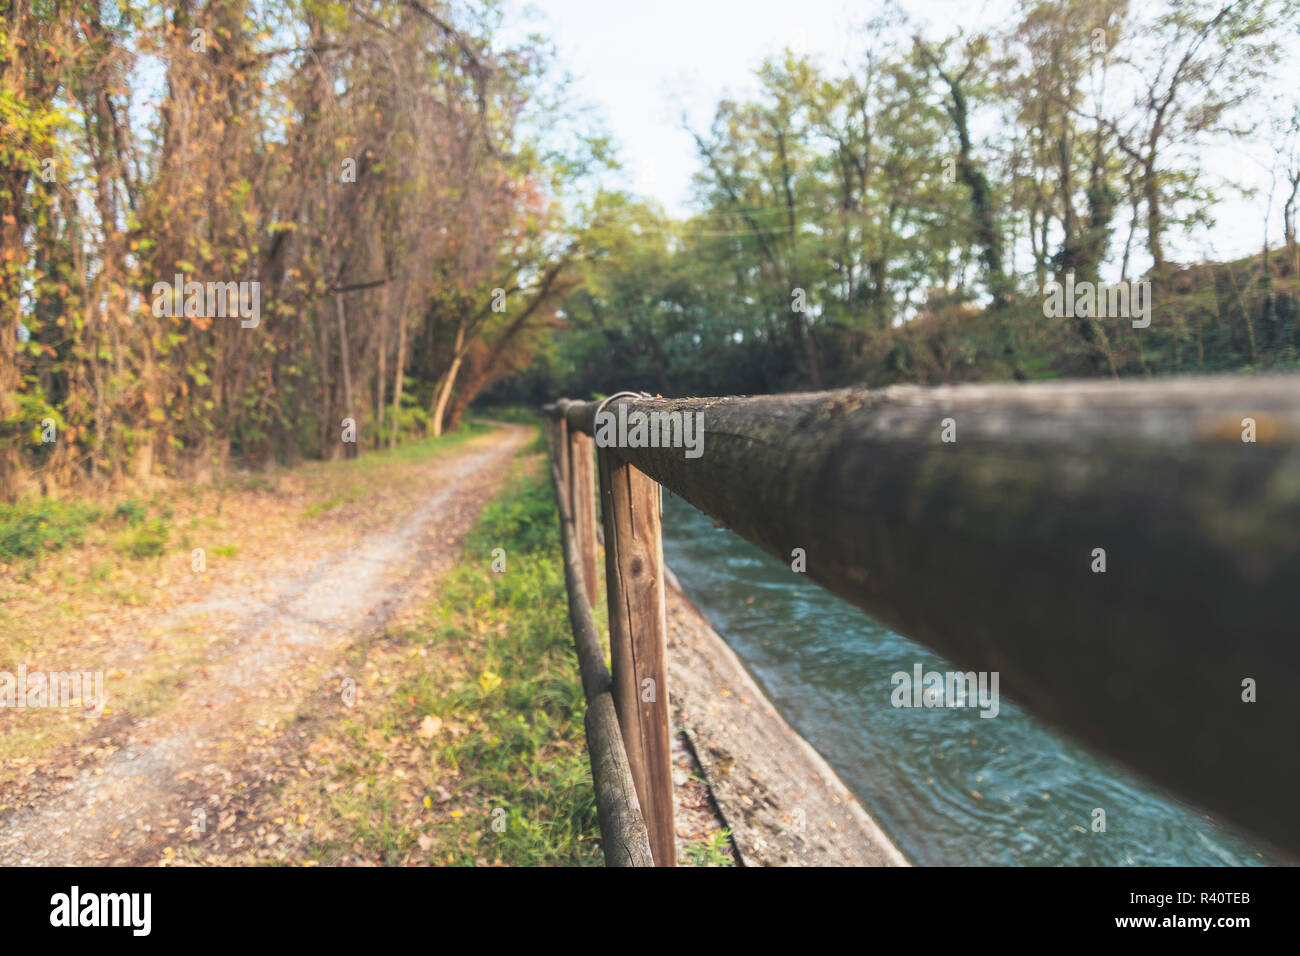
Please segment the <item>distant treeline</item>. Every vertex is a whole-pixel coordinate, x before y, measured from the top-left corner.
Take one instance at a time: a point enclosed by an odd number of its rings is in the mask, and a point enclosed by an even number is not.
[[[1159,373],[1295,366],[1300,355],[1296,218],[1300,187],[1300,107],[1279,66],[1300,25],[1296,3],[1285,0],[1132,4],[1110,0],[1024,2],[1005,32],[933,39],[891,7],[861,33],[861,57],[853,68],[826,69],[791,54],[760,69],[761,94],[749,102],[720,102],[711,128],[698,133],[697,215],[681,222],[630,196],[603,195],[584,237],[583,283],[563,301],[566,330],[549,344],[526,374],[495,386],[484,400],[532,401],[634,388],[670,395],[755,393],[841,385]],[[1262,252],[1239,262],[1176,265],[1167,252],[1171,239],[1209,224],[1216,200],[1229,194],[1203,167],[1203,146],[1218,142],[1261,144],[1274,157],[1272,219],[1244,224]],[[1050,283],[1149,282],[1150,324],[1142,329],[1125,315],[1045,314]]]
[[[453,426],[475,397],[519,401],[635,388],[670,394],[751,393],[852,383],[1134,374],[1295,364],[1300,345],[1295,222],[1300,180],[1300,115],[1278,71],[1285,43],[1295,41],[1298,0],[1174,0],[1155,7],[1105,0],[1028,1],[1001,34],[934,36],[891,7],[863,29],[854,66],[828,70],[792,54],[763,65],[753,101],[723,102],[698,140],[697,215],[679,222],[637,198],[592,188],[610,150],[567,102],[542,40],[506,45],[500,3],[423,0],[190,0],[158,6],[137,0],[0,0],[0,499],[163,474],[193,479],[229,465],[344,455]],[[1165,252],[1173,238],[1207,222],[1222,184],[1202,169],[1201,146],[1234,139],[1271,148],[1274,219],[1255,223],[1261,254],[1236,263],[1177,266]],[[1150,281],[1151,325],[1139,329],[1123,315],[1043,314],[1048,282]]]
[[[577,137],[564,156],[526,132],[530,116],[552,112],[548,54],[540,44],[508,46],[496,39],[501,14],[492,2],[183,0],[161,5],[132,0],[0,0],[0,500],[35,491],[168,473],[182,477],[218,472],[227,464],[339,455],[453,424],[482,385],[528,358],[571,282],[575,254],[559,199],[600,145]]]

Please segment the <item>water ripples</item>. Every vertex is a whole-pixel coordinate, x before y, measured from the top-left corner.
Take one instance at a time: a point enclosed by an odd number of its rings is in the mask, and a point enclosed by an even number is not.
[[[709,518],[665,492],[664,545],[667,559],[688,593],[740,657],[787,719],[830,763],[914,862],[936,865],[1246,865],[1266,862],[1250,845],[1199,814],[1151,791],[1127,773],[1096,759],[1046,729],[1002,697],[996,719],[980,718],[978,708],[897,708],[890,705],[891,675],[920,663],[925,671],[953,669],[940,658],[885,628],[729,532],[714,528]],[[1106,833],[1091,832],[1094,808],[1106,811]]]

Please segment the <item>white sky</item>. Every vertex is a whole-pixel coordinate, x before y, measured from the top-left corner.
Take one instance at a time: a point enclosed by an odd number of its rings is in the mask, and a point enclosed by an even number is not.
[[[689,214],[691,176],[698,167],[694,143],[680,125],[683,112],[696,129],[705,129],[720,98],[745,97],[758,90],[753,73],[765,56],[777,54],[786,46],[816,56],[827,69],[858,58],[853,32],[878,9],[872,0],[534,0],[515,0],[517,13],[506,18],[512,32],[538,32],[555,43],[559,68],[573,74],[576,98],[593,106],[612,136],[625,169],[614,184],[659,201],[671,215]],[[1215,211],[1219,226],[1186,242],[1171,236],[1170,249],[1176,258],[1231,257],[1259,250],[1265,201],[1261,198],[1225,202]],[[1007,27],[1013,0],[903,0],[903,8],[937,35],[955,28]],[[1269,148],[1261,143],[1235,144],[1206,157],[1212,169],[1267,190]],[[1270,233],[1281,238],[1280,213],[1274,212]],[[1123,224],[1116,231],[1122,245]]]

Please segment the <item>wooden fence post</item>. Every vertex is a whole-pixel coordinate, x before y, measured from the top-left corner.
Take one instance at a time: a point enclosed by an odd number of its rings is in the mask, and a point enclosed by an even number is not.
[[[551,460],[555,461],[558,469],[558,459],[561,453],[561,449],[558,443],[558,437],[560,433],[560,424],[558,418],[549,416],[543,419],[543,431]],[[563,473],[561,470],[561,478]]]
[[[608,450],[600,450],[599,457],[614,702],[656,866],[675,866],[675,841],[665,658],[666,615],[658,484]]]
[[[571,474],[569,456],[568,426],[565,417],[561,415],[555,418],[555,441],[554,452],[559,468],[566,499],[571,500]]]
[[[575,531],[575,541],[581,561],[581,569],[589,604],[595,608],[598,595],[595,525],[595,490],[593,440],[588,436],[575,430],[569,433],[569,470],[570,512],[573,516]]]

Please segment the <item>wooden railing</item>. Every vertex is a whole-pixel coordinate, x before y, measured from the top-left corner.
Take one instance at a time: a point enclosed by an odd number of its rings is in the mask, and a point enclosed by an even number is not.
[[[593,765],[611,786],[599,799],[608,862],[645,862],[622,848],[644,831],[655,863],[671,864],[673,848],[664,651],[664,586],[657,482],[787,564],[802,554],[808,577],[964,669],[999,672],[1001,689],[1026,710],[1287,856],[1300,851],[1300,376],[860,389],[798,395],[670,400],[623,396],[602,403],[559,401],[545,408],[563,529],[571,609],[589,701],[609,694],[621,733],[604,722],[590,735]],[[613,674],[606,675],[589,613],[597,590],[592,435],[612,441],[598,450]],[[657,414],[657,448],[597,425],[599,412]],[[687,454],[663,428],[664,416],[702,414],[704,444]]]
[[[612,674],[605,666],[603,649],[590,612],[597,602],[595,504],[591,438],[552,414],[548,419],[552,469],[560,515],[569,608],[588,707],[587,730],[606,864],[674,866],[675,848],[665,668],[665,604],[658,487],[623,461],[600,455],[600,479]]]

